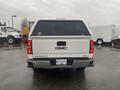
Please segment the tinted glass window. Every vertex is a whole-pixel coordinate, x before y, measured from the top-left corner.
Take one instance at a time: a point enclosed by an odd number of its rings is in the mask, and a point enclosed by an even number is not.
[[[36,26],[32,34],[34,36],[44,36],[42,35],[46,36],[50,36],[55,35],[59,36],[68,35],[90,35],[85,25],[82,21],[64,21],[66,20],[62,21],[57,21],[53,20],[55,21],[39,21]]]

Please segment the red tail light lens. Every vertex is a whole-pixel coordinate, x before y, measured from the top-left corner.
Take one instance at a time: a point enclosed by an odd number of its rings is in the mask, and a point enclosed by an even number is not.
[[[92,54],[94,53],[94,41],[92,40],[90,40],[90,48],[89,53]]]
[[[27,52],[28,54],[32,54],[33,53],[32,48],[32,40],[28,40],[27,43]]]

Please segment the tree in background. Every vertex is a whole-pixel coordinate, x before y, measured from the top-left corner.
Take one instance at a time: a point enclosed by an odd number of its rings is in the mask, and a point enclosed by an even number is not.
[[[29,28],[29,24],[27,18],[24,18],[21,23],[21,33],[22,33],[24,37],[28,37],[29,31],[30,31]]]

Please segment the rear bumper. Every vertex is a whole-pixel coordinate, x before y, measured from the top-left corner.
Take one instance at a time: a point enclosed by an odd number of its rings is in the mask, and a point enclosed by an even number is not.
[[[37,68],[50,69],[63,68],[74,68],[87,67],[93,67],[94,65],[94,59],[81,59],[79,60],[77,59],[78,60],[74,59],[70,60],[69,65],[55,65],[50,62],[52,62],[51,59],[47,60],[49,59],[45,60],[40,60],[42,59],[38,60],[40,59],[34,60],[35,59],[31,59],[27,61],[28,65],[28,68],[34,68],[32,67]]]

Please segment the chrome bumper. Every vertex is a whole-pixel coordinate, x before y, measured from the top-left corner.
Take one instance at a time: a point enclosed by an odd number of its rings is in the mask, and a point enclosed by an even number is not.
[[[81,60],[77,60],[73,59],[72,62],[72,64],[70,65],[52,65],[50,60],[36,60],[32,59],[31,61],[31,59],[27,61],[28,63],[28,68],[34,68],[32,67],[37,68],[50,69],[64,68],[74,68],[87,67],[93,67],[94,65],[94,59]]]

